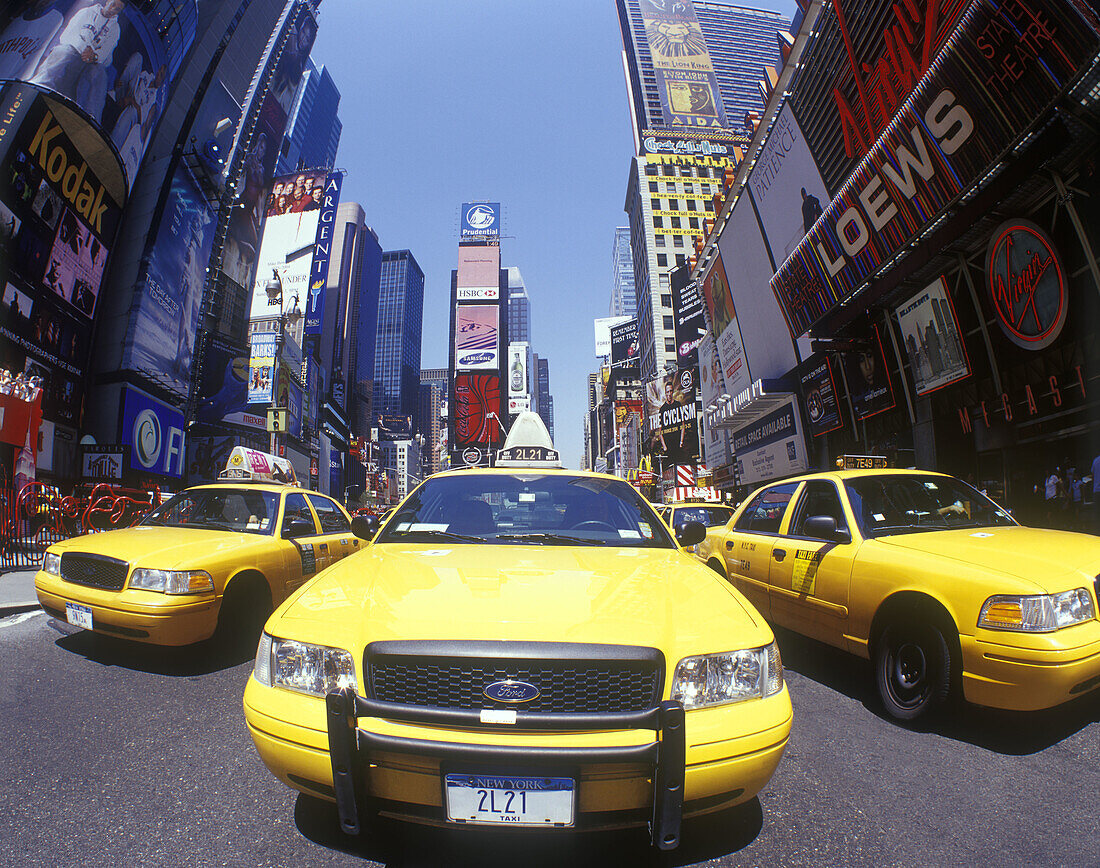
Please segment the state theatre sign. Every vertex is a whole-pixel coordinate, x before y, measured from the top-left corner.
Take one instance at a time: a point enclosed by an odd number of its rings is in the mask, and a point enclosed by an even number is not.
[[[1053,343],[1061,333],[1067,314],[1067,295],[1064,269],[1051,239],[1035,224],[1025,220],[1010,220],[1000,225],[991,237],[987,253],[986,277],[990,300],[1001,328],[1007,338],[1022,349],[1041,350]]]

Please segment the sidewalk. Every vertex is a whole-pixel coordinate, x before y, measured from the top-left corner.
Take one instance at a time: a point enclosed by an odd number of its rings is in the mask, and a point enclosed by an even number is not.
[[[35,570],[14,570],[0,573],[0,618],[6,616],[39,608],[34,588],[34,580]]]

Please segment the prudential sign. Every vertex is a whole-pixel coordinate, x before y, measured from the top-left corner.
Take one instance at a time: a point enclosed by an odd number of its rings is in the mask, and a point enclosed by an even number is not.
[[[462,211],[460,240],[477,240],[500,239],[500,203],[464,203],[461,207]]]

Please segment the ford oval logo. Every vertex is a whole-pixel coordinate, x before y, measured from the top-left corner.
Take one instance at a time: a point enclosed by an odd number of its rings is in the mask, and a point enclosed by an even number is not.
[[[525,703],[537,699],[540,695],[540,691],[536,686],[529,683],[516,680],[502,680],[490,684],[483,689],[483,695],[492,700],[504,703]]]

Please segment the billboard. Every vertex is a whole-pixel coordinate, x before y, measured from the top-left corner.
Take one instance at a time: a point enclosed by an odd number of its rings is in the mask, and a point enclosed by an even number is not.
[[[753,484],[804,472],[808,469],[807,450],[793,396],[777,409],[733,433],[733,448],[735,452],[737,476],[742,484]]]
[[[460,247],[457,271],[456,300],[498,300],[500,296],[500,248],[496,245],[469,245]]]
[[[630,318],[619,324],[612,326],[610,330],[611,340],[610,357],[612,369],[617,378],[636,378],[640,376],[639,365],[638,322],[636,318]]]
[[[128,448],[131,471],[179,478],[182,476],[185,456],[184,435],[185,426],[182,412],[128,385],[123,391],[123,401],[121,434]]]
[[[942,276],[898,307],[896,314],[917,394],[924,395],[970,375],[968,358],[960,336],[958,322]]]
[[[727,126],[718,85],[703,33],[690,0],[671,3],[654,0],[642,0],[640,7],[647,41],[653,65],[666,126],[708,130]]]
[[[790,255],[821,214],[830,197],[789,104],[784,103],[747,181],[774,262],[778,266]]]
[[[145,257],[147,263],[134,294],[122,365],[133,370],[150,372],[175,391],[185,394],[189,391],[191,361],[206,275],[215,229],[213,216],[201,192],[182,161],[174,172],[164,214]]]
[[[465,241],[499,239],[500,235],[501,212],[500,203],[485,202],[481,203],[463,203],[461,207],[461,221],[460,240]]]
[[[627,322],[631,317],[621,316],[598,318],[593,320],[594,328],[594,337],[595,355],[599,357],[607,357],[611,351],[611,335],[610,331],[612,327]]]
[[[683,266],[672,271],[670,282],[672,295],[674,318],[674,332],[677,349],[677,365],[684,367],[698,364],[698,347],[707,331],[704,310],[704,300],[703,293],[698,283],[690,280],[691,267]]]
[[[326,177],[320,207],[317,212],[317,225],[308,282],[308,293],[305,302],[305,312],[304,335],[318,335],[322,332],[324,302],[335,227],[336,214],[340,198],[343,175],[339,172],[332,172]]]
[[[811,436],[817,437],[843,426],[843,418],[840,411],[837,389],[831,362],[826,355],[809,361],[808,369],[800,377],[802,394],[805,401]]]
[[[1003,4],[988,0],[976,0],[966,11],[941,54],[891,120],[812,229],[772,279],[772,287],[785,312],[792,335],[799,335],[857,292],[880,267],[928,228],[943,210],[989,171],[990,166],[1043,114],[1100,44],[1100,36],[1072,5],[1058,0],[1037,0],[1030,4]],[[1030,30],[1041,15],[1047,37],[1033,46]],[[1026,56],[1017,73],[1005,76],[1004,65]]]
[[[257,332],[252,334],[250,341],[249,377],[247,397],[248,403],[257,403],[270,404],[273,396],[273,381],[277,336],[277,332]]]
[[[489,304],[485,305],[457,305],[455,313],[455,369],[480,370],[497,370],[499,366],[499,319],[500,309],[498,305]]]
[[[528,346],[527,342],[513,342],[509,344],[507,377],[508,381],[508,395],[510,399],[528,396],[528,379],[527,364]]]
[[[894,394],[878,329],[874,325],[873,338],[868,334],[865,350],[841,353],[847,387],[857,419],[864,419],[890,409],[895,405]]]
[[[751,386],[751,378],[732,296],[723,263],[722,254],[718,253],[703,276],[703,290],[717,347],[717,354],[728,393],[734,396]]]
[[[501,407],[501,387],[499,374],[494,373],[457,373],[455,377],[454,440],[453,447],[481,444],[494,444],[502,440],[502,428],[499,418]]]
[[[682,368],[670,372],[647,383],[646,395],[648,426],[651,433],[649,453],[666,456],[665,465],[696,463],[699,454],[696,397],[697,385],[695,368]]]
[[[204,337],[201,350],[202,363],[199,372],[195,421],[205,424],[229,423],[266,431],[266,410],[262,414],[250,410],[248,406],[251,379],[250,356],[248,349],[208,332]]]
[[[727,394],[715,343],[709,336],[698,347],[700,391],[703,407],[708,408],[715,406],[720,395]],[[715,468],[729,464],[732,459],[727,431],[704,423],[702,449],[703,453],[702,457],[706,467]]]
[[[55,0],[51,3],[25,3],[23,13],[13,17],[0,35],[0,79],[28,82],[61,98],[66,104],[76,107],[111,141],[123,167],[128,188],[132,187],[142,158],[167,100],[168,92],[182,60],[194,39],[197,17],[196,0],[178,2],[170,19],[143,13],[141,5],[120,0]]]

